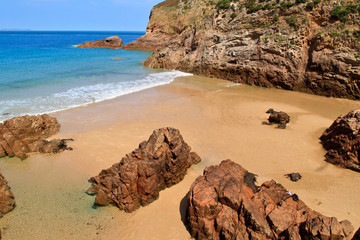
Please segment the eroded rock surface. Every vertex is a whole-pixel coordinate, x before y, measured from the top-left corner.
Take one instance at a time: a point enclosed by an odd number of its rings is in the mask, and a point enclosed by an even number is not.
[[[327,153],[325,156],[327,161],[341,167],[348,168],[360,172],[360,110],[355,110],[346,114],[339,116],[328,129],[327,128],[320,138],[322,144],[327,151]]]
[[[44,115],[15,117],[0,124],[0,157],[8,156],[11,157],[15,156],[24,159],[26,158],[28,153],[34,153],[38,152],[45,153],[56,153],[68,149],[66,142],[73,139],[56,139],[48,141],[47,138],[59,132],[60,128],[60,125],[56,119],[44,113]]]
[[[284,187],[273,180],[265,182],[260,186],[255,186],[255,179],[254,175],[250,173],[239,165],[229,160],[224,160],[220,165],[207,167],[204,171],[203,176],[198,177],[192,185],[189,194],[189,203],[187,211],[187,215],[190,232],[193,237],[197,239],[208,239],[212,240],[225,239],[237,239],[241,240],[254,239],[349,239],[354,229],[350,222],[347,220],[340,222],[334,217],[326,217],[317,212],[310,209],[300,200],[296,201],[289,195]]]
[[[200,162],[200,157],[195,153],[190,151],[191,149],[180,134],[179,130],[172,128],[162,128],[154,131],[148,140],[141,143],[137,149],[123,157],[119,163],[114,164],[111,168],[101,171],[98,176],[93,177],[89,180],[93,185],[87,192],[90,194],[96,194],[95,203],[99,205],[103,205],[112,204],[125,211],[130,212],[134,211],[140,207],[148,204],[157,199],[160,191],[181,181],[184,177],[188,169],[191,165]]]
[[[124,46],[123,43],[122,39],[121,39],[117,36],[113,36],[111,37],[107,37],[109,38],[94,41],[90,41],[80,44],[75,47],[79,48],[110,48],[114,49],[121,48]]]
[[[257,0],[202,1],[198,0],[166,0],[153,8],[151,13],[146,35],[130,45],[135,49],[137,44],[142,48],[149,46],[151,51],[157,49],[149,59],[145,61],[145,66],[150,67],[170,69],[176,69],[201,75],[212,76],[237,82],[267,87],[273,87],[305,92],[321,95],[356,99],[360,99],[360,21],[358,7],[358,1],[299,1],[295,0],[283,1],[271,0],[267,1]]]
[[[0,217],[9,212],[15,207],[15,201],[14,196],[9,187],[7,184],[7,182],[1,173],[0,174]]]
[[[264,124],[270,125],[272,124],[276,124],[278,125],[277,128],[284,129],[286,128],[286,124],[290,122],[290,117],[287,113],[280,111],[281,112],[275,111],[275,110],[271,108],[266,113],[270,114],[269,118],[268,119],[268,123],[264,122]]]

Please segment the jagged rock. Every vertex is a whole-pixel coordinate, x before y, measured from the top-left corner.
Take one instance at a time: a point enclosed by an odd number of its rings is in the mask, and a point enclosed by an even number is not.
[[[284,129],[286,128],[286,124],[290,122],[290,117],[287,113],[283,112],[282,111],[278,112],[271,108],[265,113],[269,113],[270,115],[268,119],[269,124],[278,124],[277,128]]]
[[[139,148],[128,154],[118,163],[114,164],[111,168],[101,171],[97,176],[93,177],[89,180],[93,185],[87,192],[90,194],[96,194],[95,203],[99,205],[103,205],[112,204],[125,211],[130,212],[134,211],[140,207],[148,204],[157,199],[161,190],[171,186],[181,181],[191,165],[200,161],[200,157],[195,153],[190,151],[191,149],[181,136],[179,130],[172,128],[162,128],[154,131],[148,140],[140,143]]]
[[[360,240],[360,228],[359,228],[354,235],[352,239],[353,240]]]
[[[290,180],[295,182],[301,179],[303,177],[299,174],[301,173],[291,173],[284,175],[290,179]]]
[[[123,48],[123,41],[117,36],[113,36],[105,39],[93,41],[89,41],[78,45],[75,47],[80,48],[113,48],[111,49]]]
[[[15,201],[14,196],[9,187],[7,184],[7,182],[1,173],[0,174],[0,217],[9,212],[15,207]],[[0,237],[1,239],[1,235],[0,233]]]
[[[325,156],[327,161],[338,166],[351,169],[360,172],[360,110],[355,110],[346,114],[339,116],[328,129],[327,128],[320,138],[323,146],[327,151]]]
[[[26,158],[28,153],[33,153],[37,152],[46,153],[56,153],[68,149],[66,142],[73,139],[61,139],[63,140],[55,139],[50,141],[44,140],[47,138],[59,132],[60,126],[56,119],[46,114],[42,114],[44,115],[15,117],[0,124],[0,157],[8,156],[11,157],[15,156],[24,159]]]
[[[142,48],[155,51],[151,57],[145,61],[145,66],[150,67],[170,69],[176,69],[201,75],[211,76],[257,86],[281,88],[327,96],[360,99],[360,66],[358,33],[360,24],[359,12],[355,9],[346,16],[347,21],[340,21],[332,16],[337,7],[342,8],[338,11],[348,12],[346,4],[337,4],[327,1],[322,1],[314,5],[312,9],[308,8],[306,3],[293,0],[289,0],[287,5],[277,0],[261,1],[257,0],[251,1],[244,0],[234,1],[219,1],[212,4],[206,1],[196,0],[183,1],[167,0],[152,8],[146,35],[125,47],[131,49]],[[343,29],[351,29],[347,34]]]
[[[284,187],[273,180],[265,182],[260,186],[256,186],[254,175],[250,173],[239,165],[229,160],[223,160],[220,165],[207,167],[204,172],[203,176],[198,177],[192,185],[188,196],[187,221],[191,235],[196,239],[208,239],[212,240],[227,239],[275,239],[349,239],[354,229],[350,222],[346,220],[339,223],[335,217],[326,217],[317,212],[310,209],[301,200],[295,201],[293,199]]]

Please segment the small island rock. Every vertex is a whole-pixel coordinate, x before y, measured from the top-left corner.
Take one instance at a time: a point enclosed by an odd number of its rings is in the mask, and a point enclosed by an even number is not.
[[[75,47],[80,48],[113,48],[111,49],[123,48],[123,41],[117,36],[113,36],[105,39],[93,41],[89,41],[78,45]]]

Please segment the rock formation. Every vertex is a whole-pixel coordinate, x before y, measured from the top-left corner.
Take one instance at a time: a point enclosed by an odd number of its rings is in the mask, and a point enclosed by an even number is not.
[[[265,113],[269,113],[270,115],[268,119],[269,125],[274,124],[278,124],[277,128],[285,129],[286,128],[286,124],[290,122],[290,117],[287,113],[283,112],[282,111],[278,112],[272,109],[270,109]]]
[[[93,41],[89,41],[78,45],[75,47],[80,48],[110,48],[114,49],[123,48],[123,41],[117,36],[113,36],[105,39]]]
[[[327,153],[325,156],[327,161],[341,167],[348,168],[360,172],[360,110],[355,110],[346,114],[339,116],[328,129],[327,128],[320,138],[323,146],[327,151]]]
[[[132,49],[148,47],[151,51],[157,49],[149,59],[145,62],[145,66],[159,68],[176,69],[201,75],[212,76],[231,80],[237,82],[267,87],[274,87],[311,93],[320,95],[356,99],[360,99],[360,30],[359,5],[357,1],[322,1],[312,0],[308,1],[298,0],[281,1],[273,0],[218,0],[212,1],[190,0],[167,0],[152,9],[146,35],[140,38],[137,42],[125,46]]]
[[[1,173],[0,174],[0,217],[9,212],[15,207],[15,203],[14,196],[9,187],[7,184],[7,182]]]
[[[299,181],[302,177],[300,173],[291,173],[284,175],[292,181],[295,182]]]
[[[187,215],[190,233],[196,239],[208,239],[212,240],[225,239],[291,239],[349,239],[354,229],[350,222],[346,220],[339,223],[335,217],[326,217],[317,212],[310,209],[301,200],[293,199],[284,187],[273,180],[265,182],[260,186],[255,186],[255,176],[247,171],[239,165],[229,160],[224,160],[220,165],[207,167],[204,171],[203,176],[198,177],[192,185],[189,194],[189,204],[187,210]]]
[[[56,153],[67,149],[72,150],[68,148],[66,142],[73,139],[61,139],[63,140],[56,139],[49,141],[45,139],[59,132],[60,126],[56,119],[44,113],[43,115],[15,117],[0,124],[0,157],[8,156],[11,157],[15,156],[24,159],[26,158],[28,153],[33,153],[37,152],[46,153]]]
[[[195,164],[201,161],[200,157],[195,153],[190,151],[191,149],[181,136],[179,130],[172,128],[162,128],[154,131],[148,140],[141,143],[137,149],[123,157],[119,163],[114,164],[111,168],[101,171],[98,176],[93,177],[89,180],[93,185],[87,192],[90,194],[96,194],[95,203],[99,205],[104,205],[111,204],[127,212],[133,212],[141,206],[147,205],[157,199],[161,190],[171,186],[181,181],[184,177],[191,164]]]

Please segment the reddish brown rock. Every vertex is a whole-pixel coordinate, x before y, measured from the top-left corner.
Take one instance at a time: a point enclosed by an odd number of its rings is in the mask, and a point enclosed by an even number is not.
[[[133,212],[141,206],[147,205],[157,199],[161,190],[171,186],[181,181],[184,177],[191,164],[201,161],[195,152],[190,152],[191,149],[181,136],[179,130],[172,128],[162,128],[154,131],[148,140],[140,143],[139,148],[128,154],[118,163],[114,164],[111,168],[101,171],[98,176],[93,177],[89,180],[93,186],[86,192],[90,194],[96,194],[95,203],[99,205],[106,205],[110,203],[127,212]]]
[[[207,167],[204,171],[203,176],[198,177],[192,185],[189,194],[189,202],[187,210],[187,217],[191,235],[196,239],[208,239],[212,240],[227,239],[237,239],[241,240],[252,239],[336,239],[349,239],[354,229],[348,220],[340,222],[334,217],[326,217],[317,212],[310,209],[300,200],[294,200],[283,186],[277,183],[274,180],[263,183],[260,187],[255,185],[255,177],[239,165],[229,160],[224,160],[220,165]]]
[[[356,1],[339,2],[331,1],[321,1],[317,3],[310,9],[306,1],[291,0],[287,1],[269,0],[265,1],[261,0],[212,1],[194,0],[188,1],[166,0],[152,8],[146,35],[132,45],[149,46],[158,45],[151,49],[156,49],[151,57],[144,62],[145,66],[150,67],[170,69],[176,69],[200,75],[210,76],[263,87],[273,87],[335,97],[344,97],[354,99],[360,99],[360,44],[359,40],[360,22],[360,12],[356,10]],[[345,14],[341,20],[332,14]],[[349,7],[353,8],[350,12]]]
[[[56,153],[68,149],[66,142],[73,139],[61,139],[63,140],[55,139],[50,141],[44,140],[47,138],[59,132],[60,126],[56,119],[44,113],[44,115],[15,117],[0,124],[0,157],[8,156],[11,157],[15,156],[22,159],[26,158],[28,153],[33,153],[37,152],[46,153]]]
[[[282,111],[278,112],[272,109],[270,109],[265,113],[269,113],[270,115],[268,119],[269,124],[278,124],[278,126],[277,128],[285,129],[286,128],[286,124],[290,122],[290,117],[287,113],[283,112]]]
[[[93,41],[89,41],[78,45],[75,47],[80,48],[110,48],[115,49],[124,47],[123,46],[123,41],[117,36],[113,36],[105,39]]]
[[[360,172],[360,110],[355,110],[346,114],[339,116],[328,129],[327,128],[320,138],[323,146],[327,151],[327,153],[325,156],[327,161],[341,167],[348,168]]]
[[[0,174],[0,217],[9,212],[15,207],[15,201],[14,196],[9,187],[7,184],[7,182],[1,173]]]

